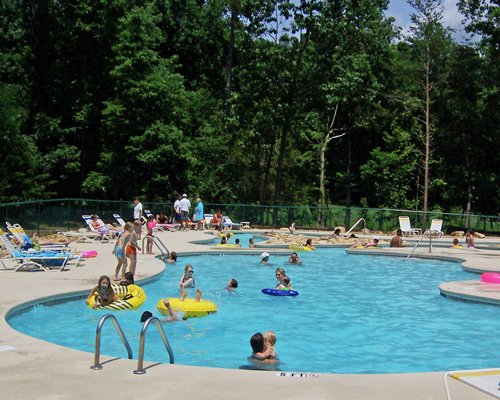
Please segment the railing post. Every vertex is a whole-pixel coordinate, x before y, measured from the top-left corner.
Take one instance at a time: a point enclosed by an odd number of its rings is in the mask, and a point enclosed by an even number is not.
[[[144,324],[141,331],[140,340],[138,361],[138,365],[137,369],[132,372],[138,375],[142,375],[146,373],[146,371],[143,367],[144,352],[145,346],[145,340],[147,329],[150,324],[154,322],[157,327],[166,349],[169,355],[170,364],[174,364],[174,355],[167,338],[165,333],[158,318],[154,317],[150,317]]]
[[[132,359],[133,355],[132,350],[116,318],[111,314],[107,314],[102,317],[99,321],[96,330],[95,350],[94,357],[94,365],[89,368],[95,370],[99,370],[103,368],[99,361],[100,361],[100,352],[101,336],[102,328],[107,319],[111,319],[123,343],[127,350],[128,355],[128,359]]]

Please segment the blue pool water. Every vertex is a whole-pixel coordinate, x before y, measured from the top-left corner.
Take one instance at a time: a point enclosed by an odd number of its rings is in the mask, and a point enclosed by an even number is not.
[[[495,337],[500,328],[500,307],[454,301],[440,296],[438,286],[443,281],[479,279],[478,275],[463,272],[458,263],[402,259],[378,256],[347,255],[343,249],[323,249],[301,254],[303,265],[288,265],[286,256],[271,255],[270,265],[259,265],[259,256],[241,255],[222,256],[216,255],[182,257],[176,266],[169,264],[161,278],[143,286],[148,296],[146,303],[138,310],[115,313],[137,357],[141,326],[139,319],[143,311],[150,310],[159,315],[154,306],[160,298],[178,296],[177,286],[184,264],[193,264],[197,287],[203,291],[203,297],[218,303],[218,314],[163,325],[173,349],[177,364],[235,368],[249,364],[246,358],[250,352],[249,339],[253,333],[274,330],[278,338],[276,346],[282,370],[333,373],[383,373],[429,371],[496,367],[500,362],[500,355]],[[9,318],[9,324],[23,333],[68,347],[93,352],[97,321],[107,312],[89,310],[81,299],[59,304],[34,306]],[[261,288],[275,286],[274,270],[279,266],[284,266],[294,286],[301,294],[297,297],[272,297],[260,293]],[[168,362],[168,357],[155,327],[147,335],[145,359],[149,361]],[[102,353],[125,358],[126,353],[110,322],[103,329]],[[225,283],[233,277],[241,283],[235,294],[224,291]],[[89,366],[93,359],[89,353]]]
[[[227,242],[229,244],[235,244],[235,240],[238,238],[240,240],[240,244],[242,248],[249,248],[249,239],[253,237],[255,243],[261,242],[268,239],[264,236],[256,235],[252,234],[238,233],[231,232],[231,236]],[[211,246],[222,243],[221,242],[221,238],[219,237],[214,237],[213,241],[209,243]],[[228,232],[224,232],[225,235]]]

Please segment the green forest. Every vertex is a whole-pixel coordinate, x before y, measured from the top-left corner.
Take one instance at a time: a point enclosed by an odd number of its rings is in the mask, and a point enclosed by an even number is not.
[[[443,22],[443,11],[438,0],[408,0],[413,11],[411,28],[405,32],[384,14],[389,0],[0,0],[0,198],[2,202],[69,197],[100,199],[131,199],[136,195],[148,201],[170,200],[179,192],[214,203],[351,205],[498,215],[499,203],[499,67],[500,15],[498,0],[459,0],[458,6],[472,40],[458,40]]]

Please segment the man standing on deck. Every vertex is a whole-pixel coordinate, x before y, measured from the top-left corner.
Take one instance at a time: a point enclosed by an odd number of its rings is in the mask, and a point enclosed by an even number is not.
[[[189,229],[188,223],[189,217],[189,209],[190,211],[191,204],[188,198],[187,199],[187,194],[183,194],[181,199],[179,203],[180,209],[181,218],[182,228]]]
[[[180,200],[181,198],[179,194],[174,202],[173,207],[174,221],[171,222],[176,223],[181,224],[180,205]]]
[[[141,202],[140,201],[139,197],[134,198],[134,205],[133,213],[134,221],[137,221],[142,224],[141,218],[142,220],[143,207]],[[139,230],[137,239],[140,240],[141,238],[141,230],[140,232]]]

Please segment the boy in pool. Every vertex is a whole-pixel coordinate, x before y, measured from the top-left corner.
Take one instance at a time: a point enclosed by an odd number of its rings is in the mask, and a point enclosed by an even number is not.
[[[232,278],[227,284],[226,289],[228,292],[232,292],[238,287],[238,283],[236,279]]]
[[[294,252],[289,256],[288,261],[291,264],[300,264],[301,262],[301,261],[297,253],[295,252]]]

